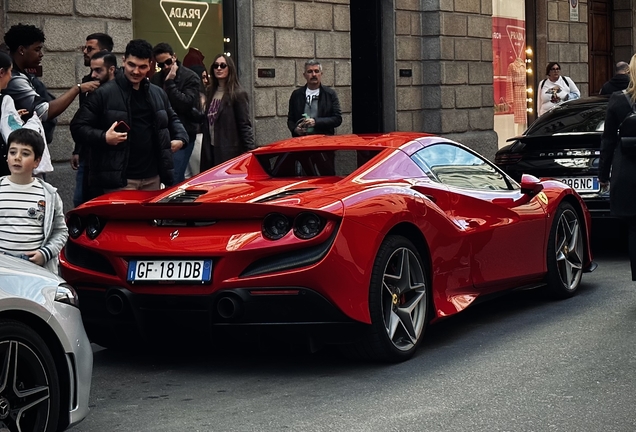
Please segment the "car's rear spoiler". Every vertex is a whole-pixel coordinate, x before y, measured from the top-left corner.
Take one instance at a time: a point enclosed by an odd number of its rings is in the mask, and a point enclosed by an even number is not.
[[[330,205],[317,208],[310,208],[303,206],[263,203],[194,202],[186,203],[177,203],[112,201],[108,202],[104,201],[92,203],[70,211],[69,214],[76,214],[83,217],[92,214],[110,219],[129,220],[176,219],[197,220],[236,219],[260,219],[271,213],[279,213],[292,217],[303,211],[310,211],[326,218],[332,219],[343,215],[343,205],[341,201],[332,200]]]

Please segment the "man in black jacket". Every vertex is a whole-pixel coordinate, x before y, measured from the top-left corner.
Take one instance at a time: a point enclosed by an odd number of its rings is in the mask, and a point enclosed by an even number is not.
[[[196,108],[200,105],[200,92],[204,91],[199,76],[193,71],[182,66],[170,45],[166,43],[159,43],[153,49],[154,60],[161,71],[154,74],[151,78],[152,83],[164,89],[172,106],[188,133],[188,143],[173,155],[175,183],[182,182],[193,150],[197,132],[201,122],[200,113]]]
[[[630,78],[629,72],[630,74],[629,64],[621,61],[616,64],[616,74],[608,81],[603,85],[601,89],[599,95],[607,94],[609,95],[617,91],[621,91],[627,88]]]
[[[289,100],[288,121],[288,127],[293,136],[299,136],[311,134],[318,134],[335,135],[335,130],[342,122],[340,103],[336,93],[333,89],[321,85],[322,65],[316,60],[310,60],[305,63],[303,75],[308,83],[304,86],[294,90]]]
[[[74,140],[89,143],[91,147],[89,159],[89,186],[108,192],[121,189],[155,190],[160,188],[160,184],[173,185],[173,166],[172,153],[180,149],[188,141],[188,136],[177,115],[171,107],[166,94],[162,89],[149,82],[146,75],[150,68],[153,47],[145,40],[136,39],[129,42],[125,50],[123,67],[121,73],[117,73],[115,79],[101,86],[84,104],[71,122],[71,132]]]
[[[85,168],[85,156],[82,152],[88,150],[88,145],[83,150],[80,142],[75,143],[70,162],[72,169],[76,171],[76,180],[75,189],[73,197],[73,203],[75,208],[87,200],[84,197],[84,187],[87,179],[84,178]],[[87,36],[85,44],[82,48],[84,62],[84,66],[90,67],[92,58],[98,53],[108,53],[112,52],[114,45],[112,37],[104,33],[92,33]],[[99,81],[101,86],[106,80],[94,79],[92,67],[88,74],[83,77],[81,81],[83,83],[94,81]],[[79,106],[81,107],[90,93],[80,93],[79,98]],[[117,67],[116,57],[114,60],[114,69],[118,68]],[[109,57],[108,63],[112,63],[113,57]],[[114,71],[111,78],[114,78]]]

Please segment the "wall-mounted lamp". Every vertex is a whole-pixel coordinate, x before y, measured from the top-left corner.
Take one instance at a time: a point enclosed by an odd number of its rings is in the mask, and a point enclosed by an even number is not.
[[[526,55],[526,82],[527,104],[527,111],[529,115],[532,115],[534,111],[533,88],[533,81],[534,83],[533,75],[533,71],[531,67],[532,61],[533,50],[528,46],[525,51]]]

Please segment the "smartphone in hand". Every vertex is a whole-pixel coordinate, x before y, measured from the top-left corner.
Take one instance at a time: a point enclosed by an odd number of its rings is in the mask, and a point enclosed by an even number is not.
[[[121,133],[125,133],[130,131],[130,128],[125,121],[119,121],[116,125],[114,129],[114,131]]]

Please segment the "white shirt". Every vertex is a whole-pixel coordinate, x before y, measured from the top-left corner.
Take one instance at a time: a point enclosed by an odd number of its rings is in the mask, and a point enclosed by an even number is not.
[[[580,92],[571,78],[567,77],[567,84],[562,76],[559,76],[558,80],[554,82],[546,78],[545,81],[540,82],[537,96],[538,106],[538,116],[541,116],[551,108],[568,99],[568,94],[574,93],[580,98]]]

